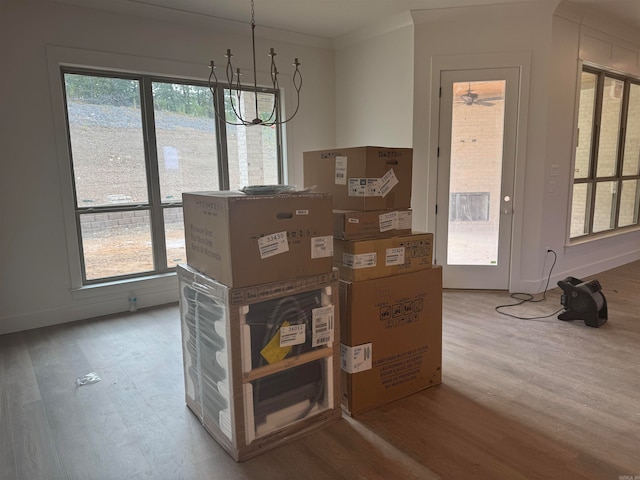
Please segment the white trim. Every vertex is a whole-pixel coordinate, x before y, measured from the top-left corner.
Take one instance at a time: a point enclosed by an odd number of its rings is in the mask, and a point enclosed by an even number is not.
[[[0,318],[0,335],[77,321],[119,313],[129,312],[128,298],[121,298],[104,301],[85,303],[14,315]],[[176,280],[176,286],[172,288],[145,295],[143,303],[138,296],[138,308],[144,308],[153,307],[178,302],[178,289]]]
[[[413,19],[410,12],[406,11],[386,18],[381,21],[365,27],[356,31],[335,39],[334,42],[334,49],[339,50],[364,41],[387,34],[398,29],[413,25]]]
[[[619,255],[607,258],[575,268],[568,270],[552,272],[551,278],[549,284],[549,288],[554,288],[559,280],[562,280],[569,276],[577,278],[585,278],[633,262],[640,260],[640,249],[623,253]],[[519,282],[515,285],[511,291],[522,292],[541,293],[546,283],[550,266],[550,262],[546,262],[546,269],[543,273],[543,276],[536,280],[530,280]],[[594,246],[587,246],[585,251],[589,251]],[[565,247],[565,251],[575,248],[573,247]]]
[[[246,20],[238,21],[214,16],[209,14],[191,12],[181,8],[176,1],[173,6],[165,5],[158,5],[138,0],[55,0],[56,2],[73,5],[82,8],[89,8],[112,13],[113,14],[147,18],[190,27],[196,27],[218,32],[230,33],[250,36],[250,27],[248,13]],[[274,28],[258,24],[255,32],[257,38],[284,42],[292,44],[331,50],[334,46],[331,38]]]
[[[576,153],[576,147],[578,139],[578,131],[579,109],[581,90],[581,75],[583,67],[583,62],[580,60],[577,61],[576,84],[574,103],[574,111],[572,143],[570,158],[570,167],[571,177],[569,187],[569,193],[567,207],[567,218],[565,232],[565,245],[569,245],[571,242],[571,234],[573,198],[574,180]]]

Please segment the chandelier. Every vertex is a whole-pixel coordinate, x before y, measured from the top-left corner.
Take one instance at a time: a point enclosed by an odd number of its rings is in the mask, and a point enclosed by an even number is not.
[[[302,76],[299,70],[300,63],[296,57],[293,64],[295,68],[292,79],[293,85],[296,92],[296,105],[292,115],[288,118],[281,120],[277,103],[274,98],[272,111],[267,118],[260,118],[258,103],[258,95],[255,38],[255,23],[254,0],[251,0],[251,30],[253,61],[253,89],[242,86],[240,78],[241,73],[239,68],[233,70],[231,49],[227,49],[225,56],[227,60],[226,69],[227,84],[220,84],[215,73],[216,64],[211,59],[209,67],[211,71],[209,77],[208,86],[214,98],[218,98],[216,94],[218,88],[228,89],[229,104],[236,118],[228,121],[224,106],[217,106],[214,100],[214,109],[216,116],[227,124],[248,126],[255,125],[270,126],[284,124],[294,118],[298,111],[300,100],[300,92],[302,84]],[[243,116],[240,106],[242,90],[254,92],[254,107],[255,117],[251,120]],[[271,47],[268,55],[271,59],[270,73],[273,91],[279,91],[278,72],[275,62],[276,52]],[[235,90],[236,102],[232,97]]]

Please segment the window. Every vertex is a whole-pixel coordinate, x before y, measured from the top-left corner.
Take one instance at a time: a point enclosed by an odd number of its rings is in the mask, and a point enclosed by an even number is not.
[[[638,225],[640,197],[640,81],[585,66],[582,72],[578,119],[578,140],[576,148],[570,234],[572,239],[585,237]]]
[[[127,75],[72,69],[62,69],[73,183],[75,215],[84,285],[172,271],[178,263],[186,261],[182,212],[182,193],[188,191],[238,189],[248,185],[282,183],[281,135],[278,127],[249,127],[228,125],[216,118],[211,93],[205,84],[139,75]],[[241,91],[239,96],[223,90],[215,102],[225,102],[226,116],[233,115],[230,101],[236,102],[242,108],[254,108],[254,92]],[[268,115],[278,100],[278,92],[264,88],[258,94],[259,115]]]
[[[481,221],[485,222],[489,220],[490,204],[490,192],[475,192],[471,193],[451,193],[450,208],[450,220],[460,222]]]

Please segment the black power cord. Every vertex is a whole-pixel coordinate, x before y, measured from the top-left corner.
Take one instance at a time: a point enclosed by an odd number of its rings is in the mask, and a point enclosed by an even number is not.
[[[538,303],[546,300],[546,294],[549,284],[552,272],[557,260],[557,256],[556,252],[550,249],[547,249],[547,254],[551,253],[555,256],[551,267],[549,271],[545,287],[541,298],[537,299],[531,294],[527,293],[513,293],[509,296],[518,301],[512,304],[507,304],[496,306],[494,310],[503,315],[522,320],[535,320],[549,318],[565,310],[564,307],[548,315],[531,317],[523,317],[501,311],[501,309],[518,306],[528,303]]]
[[[284,297],[277,302],[268,316],[262,346],[266,346],[282,327],[285,322],[295,325],[304,324],[306,341],[311,341],[312,335],[312,320],[311,313],[314,306],[320,305],[320,299],[314,296],[313,305],[305,307],[298,300],[294,294],[293,296]],[[324,397],[325,390],[324,386],[327,375],[326,369],[322,360],[317,360],[319,363],[320,379],[315,386],[313,394],[310,395],[308,407],[297,416],[292,422],[306,418],[317,405],[319,406]],[[261,398],[262,383],[265,378],[261,378],[256,380],[254,387],[254,399],[259,402]],[[293,355],[298,355],[302,353],[303,344],[299,344],[292,349]],[[264,357],[260,355],[258,366],[263,366],[265,363]],[[281,372],[276,375],[284,375],[287,370]]]

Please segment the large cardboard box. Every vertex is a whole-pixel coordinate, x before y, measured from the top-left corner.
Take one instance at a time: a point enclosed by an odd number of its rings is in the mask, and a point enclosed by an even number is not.
[[[385,238],[358,240],[344,240],[334,239],[334,265],[339,268],[341,279],[355,281],[361,281],[406,273],[432,267],[433,233],[414,233],[407,235]]]
[[[397,210],[361,211],[334,210],[333,214],[334,218],[334,237],[338,239],[347,240],[388,237],[407,234],[411,234],[412,224],[412,211],[409,209],[401,209]]]
[[[177,265],[180,294],[180,306],[186,402],[205,428],[236,461],[242,461],[324,427],[341,417],[339,384],[340,380],[339,367],[340,350],[339,339],[338,272],[298,278],[287,281],[242,288],[230,288],[186,265]]]
[[[241,287],[311,275],[330,273],[333,267],[333,234],[331,196],[325,193],[296,193],[265,195],[246,195],[241,192],[223,191],[183,193],[183,204],[187,263],[203,273],[230,287]]]
[[[308,187],[316,185],[317,191],[328,192],[333,195],[333,209],[368,211],[373,210],[396,209],[407,209],[411,207],[412,157],[412,148],[389,148],[368,146],[360,147],[304,152],[303,156],[304,168],[304,184]]]
[[[356,415],[424,389],[441,383],[442,335],[442,270],[439,265],[429,269],[403,275],[360,282],[340,281],[341,327],[341,364],[342,404],[349,415]]]

